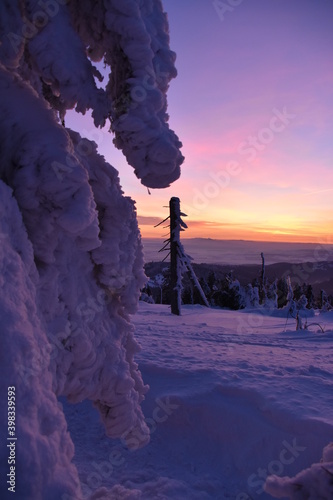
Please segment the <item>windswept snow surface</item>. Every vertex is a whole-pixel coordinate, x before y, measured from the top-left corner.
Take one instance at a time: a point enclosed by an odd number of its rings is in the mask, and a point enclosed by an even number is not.
[[[65,405],[65,411],[76,450],[74,461],[78,468],[85,499],[95,488],[100,488],[100,495],[93,498],[142,499],[229,499],[244,500],[273,498],[262,489],[267,476],[293,476],[321,460],[323,449],[333,438],[333,314],[328,313],[308,318],[308,323],[319,323],[326,329],[323,334],[317,325],[310,326],[309,331],[295,332],[295,320],[289,319],[281,311],[275,316],[268,311],[232,311],[194,306],[182,306],[182,317],[171,316],[169,306],[140,303],[139,312],[131,317],[136,327],[136,336],[142,347],[141,353],[136,357],[145,382],[151,386],[143,405],[146,421],[151,430],[151,440],[148,446],[136,451],[127,451],[120,441],[106,440],[97,416],[87,402],[74,406]],[[296,496],[292,498],[329,499],[333,496],[317,496]]]

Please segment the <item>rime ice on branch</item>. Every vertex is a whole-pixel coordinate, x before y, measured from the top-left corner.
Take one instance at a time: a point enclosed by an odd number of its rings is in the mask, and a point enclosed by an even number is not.
[[[122,150],[144,184],[151,187],[165,187],[178,177],[183,158],[179,150],[180,142],[167,125],[166,93],[170,79],[177,75],[174,66],[175,55],[169,48],[168,24],[160,0],[73,0],[23,1],[3,0],[0,5],[0,108],[1,272],[0,309],[3,313],[1,333],[9,344],[1,368],[1,384],[16,385],[22,396],[18,411],[22,457],[20,480],[32,498],[59,499],[63,492],[81,498],[77,473],[71,462],[73,449],[56,396],[64,395],[74,403],[89,398],[99,410],[109,436],[122,438],[134,447],[144,445],[150,437],[140,406],[146,390],[133,357],[139,349],[128,316],[135,311],[140,289],[145,281],[142,249],[133,200],[123,196],[117,172],[96,152],[96,145],[61,125],[67,109],[74,109],[82,114],[90,109],[96,126],[103,126],[108,118],[115,133],[115,144]],[[102,60],[111,68],[106,89],[98,88],[96,81],[102,79],[94,63]],[[145,90],[144,99],[138,98],[141,87]]]
[[[159,0],[146,0],[139,3],[135,0],[110,0],[96,4],[95,0],[71,0],[69,7],[76,30],[84,44],[92,61],[103,60],[111,69],[106,87],[105,96],[111,106],[111,127],[115,134],[115,146],[123,151],[130,165],[134,167],[135,173],[144,185],[154,188],[167,187],[179,177],[183,157],[180,152],[181,142],[168,125],[167,103],[166,96],[170,80],[177,75],[174,63],[176,57],[169,47],[169,31],[167,17]],[[97,125],[102,125],[109,114],[102,116],[98,112]]]

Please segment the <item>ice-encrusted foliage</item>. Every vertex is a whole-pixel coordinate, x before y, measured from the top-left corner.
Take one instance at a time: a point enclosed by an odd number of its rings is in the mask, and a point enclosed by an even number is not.
[[[91,60],[96,61],[104,60],[111,70],[106,88],[106,96],[111,105],[112,129],[115,133],[115,146],[123,151],[130,165],[135,168],[135,172],[145,186],[155,188],[165,187],[178,178],[183,157],[179,150],[181,143],[173,131],[168,128],[168,122],[166,94],[170,80],[176,76],[175,61],[175,54],[169,47],[168,21],[160,0],[106,0],[99,2],[92,0],[71,0],[69,7],[76,30],[88,51]],[[103,124],[106,117],[96,117],[95,122],[99,125]]]
[[[181,142],[168,125],[166,93],[171,79],[176,76],[175,55],[169,48],[168,21],[160,0],[70,0],[23,0],[4,0],[0,8],[1,45],[0,50],[1,62],[8,68],[17,70],[59,113],[61,118],[65,117],[66,110],[74,108],[82,114],[90,109],[96,126],[103,126],[109,120],[115,136],[114,143],[125,155],[129,163],[135,169],[135,173],[144,185],[154,188],[166,187],[179,177],[183,157],[180,152]],[[103,89],[95,82],[104,78],[94,64],[101,61],[109,68],[109,77]]]
[[[134,202],[122,193],[117,171],[98,154],[96,144],[65,128],[62,123],[66,110],[74,108],[81,113],[91,110],[95,125],[102,126],[110,119],[116,146],[121,148],[143,184],[153,187],[165,187],[178,178],[183,158],[179,150],[181,143],[167,125],[166,93],[170,79],[177,75],[174,66],[175,55],[169,48],[168,24],[160,0],[101,0],[97,1],[35,0],[3,0],[0,6],[0,163],[1,212],[0,231],[1,280],[0,297],[2,350],[1,382],[18,387],[22,396],[17,418],[20,423],[20,484],[31,486],[30,498],[61,498],[62,492],[80,498],[80,488],[76,469],[71,463],[73,448],[62,412],[55,397],[62,395],[74,402],[90,399],[99,410],[109,436],[122,438],[135,448],[149,441],[149,433],[140,406],[146,390],[133,356],[139,350],[128,315],[135,312],[140,289],[145,283],[142,249]],[[96,81],[103,79],[93,63],[103,60],[111,69],[106,87],[100,89]]]
[[[21,479],[16,484],[15,492],[19,498],[29,498],[58,500],[62,494],[75,495],[79,498],[80,488],[76,469],[71,462],[74,452],[74,447],[68,435],[64,415],[59,407],[52,387],[54,376],[48,369],[51,347],[47,339],[45,326],[37,304],[38,274],[34,261],[33,249],[22,220],[22,216],[11,189],[0,180],[0,211],[1,215],[0,234],[0,316],[1,320],[0,379],[0,390],[4,401],[8,387],[13,387],[16,398],[15,434],[16,438],[15,461],[16,477]],[[1,451],[1,463],[6,465],[1,474],[3,478],[10,468],[7,464],[8,450],[5,445]],[[0,404],[0,415],[2,423],[7,421],[7,405]],[[4,444],[7,436],[2,435]],[[1,487],[5,487],[5,479]],[[1,432],[5,431],[3,424]]]

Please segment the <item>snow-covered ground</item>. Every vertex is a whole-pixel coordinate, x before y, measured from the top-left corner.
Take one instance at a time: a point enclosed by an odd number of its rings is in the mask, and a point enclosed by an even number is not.
[[[100,495],[93,498],[132,499],[233,499],[240,500],[273,498],[262,490],[267,475],[292,476],[320,461],[323,449],[333,438],[333,313],[325,313],[308,319],[308,323],[320,323],[324,332],[316,325],[310,326],[309,331],[295,332],[295,320],[256,311],[232,311],[194,306],[183,306],[181,317],[171,316],[169,306],[140,303],[138,313],[132,317],[142,351],[136,358],[144,380],[151,387],[142,406],[151,432],[151,444],[134,451],[128,451],[120,441],[106,438],[99,416],[87,401],[79,405],[70,405],[63,401],[70,432],[75,445],[75,462],[78,468],[85,498],[100,486]],[[333,496],[314,496],[310,498],[333,498]],[[103,496],[103,487],[112,490]],[[133,438],[134,448],[141,444]]]

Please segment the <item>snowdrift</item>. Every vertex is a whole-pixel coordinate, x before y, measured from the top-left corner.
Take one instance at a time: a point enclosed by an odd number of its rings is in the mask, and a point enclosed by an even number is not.
[[[151,441],[147,446],[132,453],[120,443],[105,442],[101,438],[102,427],[86,401],[78,409],[65,403],[64,408],[75,445],[80,450],[74,459],[78,468],[85,498],[89,498],[94,486],[98,486],[101,494],[109,489],[118,499],[209,499],[230,500],[273,499],[272,493],[280,491],[280,497],[285,498],[290,494],[286,484],[305,484],[295,494],[297,499],[320,498],[315,494],[323,488],[323,498],[330,500],[331,496],[329,481],[331,468],[330,447],[325,450],[324,462],[320,463],[322,452],[333,435],[333,423],[331,407],[332,393],[332,322],[329,314],[322,314],[317,320],[327,325],[326,332],[283,332],[286,319],[250,312],[210,309],[200,306],[183,306],[181,317],[171,316],[169,306],[140,303],[139,310],[132,318],[136,328],[136,335],[143,348],[137,357],[144,380],[149,383],[150,389],[142,405],[146,422],[151,432]],[[80,424],[79,414],[88,423],[91,433],[85,437],[85,425]],[[238,325],[245,322],[253,328],[237,330]],[[321,472],[317,478],[308,475],[308,469]],[[265,492],[266,479],[276,489]]]

